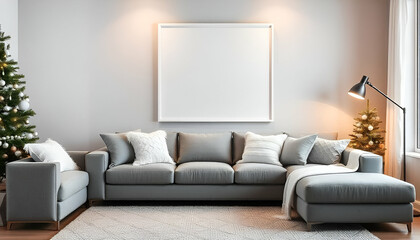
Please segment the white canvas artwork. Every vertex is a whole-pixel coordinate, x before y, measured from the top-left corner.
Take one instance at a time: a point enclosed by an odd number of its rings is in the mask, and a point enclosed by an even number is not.
[[[273,120],[272,72],[273,24],[232,24],[228,23],[208,24],[195,23],[197,24],[158,24],[158,122],[269,122]]]

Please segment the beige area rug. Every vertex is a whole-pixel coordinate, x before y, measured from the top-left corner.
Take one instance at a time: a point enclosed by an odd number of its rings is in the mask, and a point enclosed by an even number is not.
[[[238,239],[262,239],[266,240],[273,239],[329,239],[333,240],[342,239],[379,239],[361,226],[356,224],[330,224],[314,225],[312,232],[306,231],[306,223],[299,217],[292,221],[285,220],[281,212],[281,208],[272,206],[143,206],[96,206],[88,209],[56,235],[52,238],[56,240],[69,239],[73,240],[80,239],[148,239],[173,239],[182,240],[215,239],[220,240],[227,239],[231,240]]]

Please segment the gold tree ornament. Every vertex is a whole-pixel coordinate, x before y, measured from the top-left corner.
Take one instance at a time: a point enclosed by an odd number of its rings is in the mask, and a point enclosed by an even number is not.
[[[385,141],[383,135],[386,132],[378,126],[382,123],[375,107],[370,109],[369,99],[367,99],[367,104],[366,109],[360,112],[358,117],[353,119],[355,120],[353,131],[353,134],[350,134],[351,140],[349,147],[366,151],[372,152],[379,155],[384,156],[386,148],[385,147]]]

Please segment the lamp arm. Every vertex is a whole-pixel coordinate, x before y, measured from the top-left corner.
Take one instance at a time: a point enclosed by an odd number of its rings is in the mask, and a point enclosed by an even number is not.
[[[405,108],[400,105],[390,98],[385,94],[373,85],[368,81],[365,83],[374,89],[390,101],[398,107],[403,110],[404,114],[405,112]]]

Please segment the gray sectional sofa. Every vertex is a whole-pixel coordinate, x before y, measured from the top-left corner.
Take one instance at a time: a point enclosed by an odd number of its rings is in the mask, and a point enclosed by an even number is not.
[[[303,167],[310,167],[314,164],[294,166],[285,166],[257,163],[247,163],[235,164],[241,159],[245,143],[244,134],[230,133],[219,138],[214,138],[210,135],[200,135],[177,133],[168,133],[167,143],[170,156],[176,161],[177,165],[165,164],[165,163],[133,167],[131,163],[110,167],[111,159],[107,147],[86,154],[86,170],[89,174],[88,198],[90,203],[100,200],[239,200],[243,201],[254,200],[282,200],[284,186],[288,174],[296,169]],[[360,166],[358,172],[352,173],[323,175],[306,177],[299,181],[296,187],[296,201],[293,206],[301,216],[308,224],[309,229],[313,224],[328,222],[355,222],[359,223],[372,222],[393,222],[406,223],[410,232],[412,219],[412,203],[415,199],[414,187],[408,183],[386,176],[382,174],[382,157],[371,153],[365,152],[359,159]],[[352,149],[346,149],[341,156],[341,162],[346,163]]]

